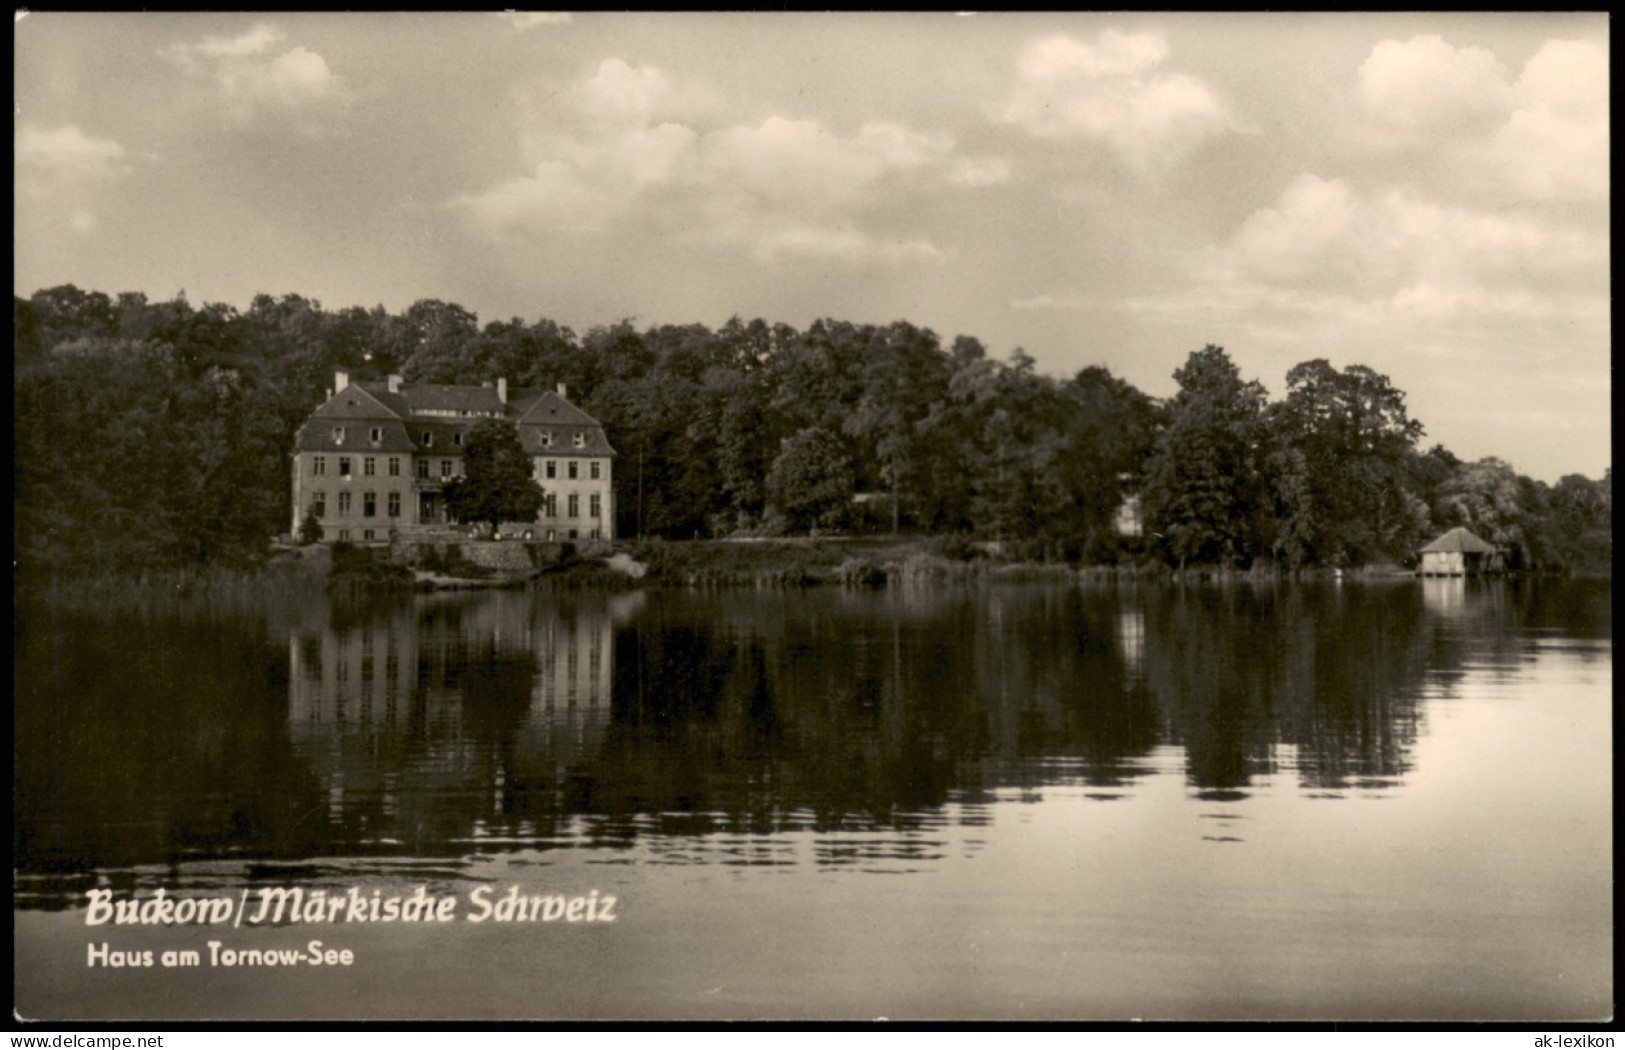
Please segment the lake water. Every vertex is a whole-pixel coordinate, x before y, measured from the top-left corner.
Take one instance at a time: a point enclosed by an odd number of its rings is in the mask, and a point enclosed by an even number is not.
[[[14,849],[18,1011],[41,1018],[406,1018],[1597,1019],[1613,1015],[1611,587],[1606,583],[1404,580],[1385,583],[1029,586],[430,595],[243,615],[18,613]],[[251,900],[279,887],[342,896],[454,898],[453,922],[356,922],[353,915],[267,925],[87,925],[89,897]],[[308,949],[351,951],[352,965],[224,965],[209,951]],[[509,894],[557,899],[555,921],[468,921]],[[563,902],[580,896],[608,915],[568,922]],[[163,952],[190,950],[202,965],[165,967]],[[148,952],[153,966],[90,964]]]

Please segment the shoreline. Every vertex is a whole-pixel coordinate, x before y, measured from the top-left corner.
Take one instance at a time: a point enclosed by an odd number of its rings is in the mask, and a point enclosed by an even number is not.
[[[872,538],[815,538],[671,541],[652,540],[596,545],[588,555],[566,548],[540,553],[521,541],[470,541],[452,544],[340,549],[317,546],[283,549],[257,567],[184,570],[134,570],[127,574],[18,574],[16,594],[66,606],[167,604],[175,601],[232,607],[258,604],[267,599],[305,600],[338,593],[361,597],[388,593],[468,591],[502,589],[627,590],[647,588],[791,588],[833,586],[863,589],[925,585],[1140,582],[1187,583],[1392,582],[1424,578],[1415,570],[1392,564],[1345,569],[1316,568],[1292,571],[1266,565],[1244,569],[1192,565],[1180,570],[1158,563],[1091,565],[1010,559],[970,544],[954,544],[955,558],[932,552],[947,546],[941,537]],[[1460,579],[1539,579],[1543,574],[1511,574],[1498,577],[1454,577]],[[1580,574],[1567,578],[1610,580],[1613,576]]]

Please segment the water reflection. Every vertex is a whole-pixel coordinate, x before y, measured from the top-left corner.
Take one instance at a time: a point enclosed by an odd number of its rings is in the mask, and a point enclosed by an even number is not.
[[[947,848],[938,828],[986,826],[990,805],[1067,786],[1089,801],[1124,803],[1153,775],[1182,775],[1214,842],[1244,841],[1242,804],[1264,783],[1293,785],[1305,801],[1403,792],[1428,698],[1445,697],[1471,666],[1516,666],[1540,638],[1610,637],[1608,587],[1425,579],[1384,585],[1027,587],[933,590],[598,594],[502,593],[418,597],[377,607],[327,606],[284,630],[260,622],[174,619],[135,624],[99,617],[21,618],[18,636],[18,753],[14,855],[20,873],[49,873],[63,891],[91,869],[240,858],[289,862],[338,857],[455,858],[473,852],[654,843],[655,862],[908,871],[936,862]],[[810,845],[771,836],[811,832]]]

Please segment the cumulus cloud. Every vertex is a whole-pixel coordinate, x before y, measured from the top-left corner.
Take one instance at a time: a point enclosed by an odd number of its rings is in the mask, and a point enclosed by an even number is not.
[[[1367,114],[1384,127],[1407,136],[1427,136],[1443,130],[1452,133],[1504,118],[1513,97],[1507,69],[1489,50],[1472,47],[1456,48],[1434,34],[1405,41],[1388,40],[1378,43],[1358,70],[1360,100]]]
[[[1226,105],[1205,82],[1195,77],[1162,69],[1169,53],[1166,42],[1153,34],[1123,34],[1108,29],[1089,44],[1061,35],[1034,43],[1018,58],[1016,84],[1008,101],[995,115],[1044,138],[1077,137],[1106,143],[1127,166],[1142,172],[1180,161],[1207,139],[1239,127]]]
[[[757,125],[725,128],[706,137],[701,177],[721,193],[818,211],[850,205],[867,197],[883,179],[906,176],[938,164],[953,151],[951,137],[919,133],[889,122],[865,124],[855,135],[841,136],[813,120],[795,120],[774,116]]]
[[[947,176],[949,181],[955,184],[970,187],[979,187],[997,185],[1008,181],[1012,174],[1012,165],[1004,158],[964,158],[954,162]]]
[[[741,247],[765,262],[788,258],[889,262],[941,260],[946,254],[924,237],[885,237],[865,228],[863,213],[883,203],[892,192],[994,185],[1009,178],[1009,165],[1003,160],[958,156],[952,136],[915,130],[894,122],[872,121],[846,134],[819,121],[774,115],[755,123],[704,127],[719,101],[705,90],[675,83],[660,69],[609,58],[569,90],[548,96],[522,133],[523,150],[535,173],[453,201],[487,237],[522,232],[596,232],[612,222],[639,222]]]
[[[1085,296],[1079,296],[1041,294],[1037,296],[1012,300],[1010,306],[1015,310],[1032,311],[1086,312],[1099,309],[1101,304],[1097,301]]]
[[[1494,193],[1511,192],[1536,199],[1606,199],[1608,188],[1608,58],[1603,46],[1583,41],[1548,40],[1528,61],[1516,80],[1495,54],[1481,48],[1453,46],[1440,37],[1432,35],[1378,43],[1359,69],[1358,94],[1368,131],[1381,146],[1424,151],[1466,183]]]
[[[545,162],[537,166],[534,175],[504,181],[478,194],[459,198],[453,203],[466,211],[478,229],[490,235],[537,232],[584,232],[600,229],[606,221],[620,211],[620,200],[611,189],[584,176],[579,169],[561,162]]]
[[[522,32],[544,26],[569,24],[573,19],[569,12],[529,12],[507,11],[498,13],[498,17],[506,21],[515,29]]]
[[[753,241],[752,250],[755,257],[769,262],[788,257],[823,261],[859,264],[870,261],[890,263],[938,263],[947,259],[947,253],[924,238],[888,239],[848,228],[807,225],[791,221],[765,231]]]
[[[1530,195],[1539,197],[1607,199],[1609,188],[1609,94],[1608,57],[1603,48],[1593,43],[1576,41],[1548,41],[1527,63],[1515,88],[1516,107],[1489,146],[1487,153],[1506,173],[1510,181]]]
[[[98,221],[92,209],[102,187],[130,173],[127,150],[117,141],[88,134],[76,125],[69,124],[51,129],[24,123],[14,135],[16,191],[30,199],[30,208],[64,223],[75,234],[84,235],[93,231]]]
[[[68,124],[52,130],[24,124],[17,132],[14,141],[15,160],[20,173],[43,180],[98,181],[117,177],[129,172],[124,146],[113,140],[89,135],[76,125]]]
[[[205,37],[199,41],[172,45],[160,54],[192,78],[208,81],[230,117],[244,122],[264,112],[309,113],[328,105],[343,103],[349,95],[345,84],[330,68],[321,55],[301,45],[283,49],[284,32],[265,24],[259,24],[235,37]]]
[[[1402,189],[1362,194],[1340,179],[1326,180],[1305,173],[1294,180],[1273,205],[1251,214],[1221,253],[1218,273],[1267,283],[1436,300],[1447,289],[1470,299],[1478,290],[1594,287],[1607,268],[1608,244],[1604,235],[1571,229],[1515,213],[1483,211],[1433,203]]]
[[[1253,212],[1228,240],[1195,266],[1189,292],[1139,298],[1135,309],[1233,316],[1252,311],[1359,322],[1363,314],[1477,320],[1487,317],[1591,317],[1606,307],[1609,247],[1606,234],[1567,226],[1522,214],[1438,204],[1402,188],[1363,191],[1342,180],[1303,174],[1294,179],[1271,205]]]

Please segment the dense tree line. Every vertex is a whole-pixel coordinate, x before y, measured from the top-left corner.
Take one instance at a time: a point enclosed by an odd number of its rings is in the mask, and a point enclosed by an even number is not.
[[[400,372],[409,381],[474,384],[505,375],[513,387],[568,386],[571,399],[603,422],[617,450],[618,534],[676,538],[837,530],[955,533],[998,541],[1021,557],[1110,562],[1126,559],[1244,567],[1264,561],[1290,568],[1403,560],[1444,527],[1466,524],[1528,568],[1607,571],[1611,563],[1611,480],[1570,476],[1549,487],[1492,458],[1465,464],[1441,447],[1421,451],[1422,429],[1387,376],[1312,359],[1289,372],[1285,397],[1275,402],[1214,345],[1195,352],[1175,373],[1179,393],[1161,403],[1098,366],[1064,377],[1042,376],[1022,349],[998,360],[973,336],[951,340],[904,321],[879,326],[820,319],[804,329],[735,317],[719,327],[617,323],[577,333],[550,320],[487,322],[456,304],[423,299],[397,315],[381,308],[331,310],[298,295],[258,295],[247,309],[57,287],[15,300],[15,547],[24,565],[59,559],[93,571],[254,562],[289,521],[288,457],[294,433],[342,367],[364,381]],[[1121,538],[1112,522],[1127,497],[1140,497],[1146,535]]]

